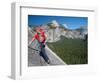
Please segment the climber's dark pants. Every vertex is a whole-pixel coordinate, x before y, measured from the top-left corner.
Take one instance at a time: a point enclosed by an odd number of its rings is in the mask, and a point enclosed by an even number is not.
[[[40,57],[41,55],[45,61],[48,62],[49,59],[45,51],[45,46],[41,41],[40,45],[41,49],[40,53]]]

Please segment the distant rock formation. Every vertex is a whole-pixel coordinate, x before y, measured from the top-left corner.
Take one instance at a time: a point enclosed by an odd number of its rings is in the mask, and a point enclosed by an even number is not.
[[[41,26],[45,29],[45,31],[48,37],[47,38],[47,42],[55,42],[61,39],[60,36],[64,36],[69,39],[69,38],[74,39],[78,38],[81,39],[85,39],[85,35],[86,37],[88,33],[87,32],[87,27],[81,27],[77,29],[73,30],[69,29],[67,25],[68,24],[60,24],[55,20],[54,20],[49,23]],[[28,29],[30,32],[34,34],[34,28],[37,28],[35,27],[29,27],[29,29]]]

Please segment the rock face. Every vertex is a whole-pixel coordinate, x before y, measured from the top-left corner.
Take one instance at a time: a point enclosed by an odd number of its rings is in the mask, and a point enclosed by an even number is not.
[[[29,46],[28,49],[28,65],[29,67],[34,66],[47,66],[48,65],[40,55],[39,56],[39,51],[37,51],[32,49],[30,49],[35,47],[32,47],[35,45],[33,44],[37,45],[38,44],[37,41],[35,41],[30,45],[31,47],[31,48]],[[46,45],[45,50],[50,60],[50,64],[49,65],[65,65],[65,64],[60,58],[55,55],[57,54],[54,54]],[[35,32],[29,27],[28,28],[28,42],[30,42],[32,38],[33,37]],[[38,46],[36,46],[36,47],[37,47]]]
[[[60,40],[60,36],[64,36],[69,39],[69,38],[74,39],[78,38],[81,39],[85,39],[86,34],[87,36],[87,31],[86,27],[81,27],[77,29],[73,30],[68,29],[68,26],[65,24],[61,24],[63,25],[59,24],[56,20],[52,20],[54,21],[51,21],[51,23],[44,25],[41,26],[45,29],[45,31],[48,37],[47,38],[47,42],[55,42],[59,40]],[[34,27],[33,28],[34,30]],[[32,30],[32,29],[31,28],[31,30]]]

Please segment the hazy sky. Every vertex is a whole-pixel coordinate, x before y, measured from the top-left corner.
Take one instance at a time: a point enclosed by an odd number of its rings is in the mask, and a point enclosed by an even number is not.
[[[28,25],[40,25],[49,23],[54,20],[56,20],[59,24],[63,24],[68,26],[69,29],[75,29],[80,27],[81,26],[86,26],[87,28],[88,24],[88,18],[86,17],[78,17],[64,16],[50,16],[36,15],[28,15]]]

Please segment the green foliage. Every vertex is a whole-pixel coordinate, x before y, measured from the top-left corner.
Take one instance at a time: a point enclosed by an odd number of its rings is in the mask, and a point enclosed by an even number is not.
[[[79,39],[68,39],[62,36],[60,41],[55,42],[51,43],[47,43],[48,47],[53,51],[65,62],[67,63],[65,64],[87,64],[88,63],[88,59],[87,46],[87,41],[86,41]]]

